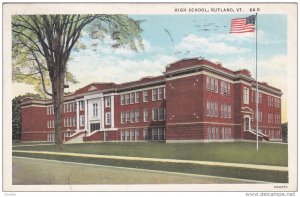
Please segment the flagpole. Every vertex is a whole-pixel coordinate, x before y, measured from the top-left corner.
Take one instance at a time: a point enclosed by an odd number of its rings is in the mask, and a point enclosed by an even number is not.
[[[258,76],[257,61],[257,31],[258,33],[257,29],[258,31],[257,26],[257,12],[256,15],[255,20],[256,20],[255,24],[256,28],[255,27],[256,37],[256,56],[255,60],[256,68],[256,148],[258,152]]]

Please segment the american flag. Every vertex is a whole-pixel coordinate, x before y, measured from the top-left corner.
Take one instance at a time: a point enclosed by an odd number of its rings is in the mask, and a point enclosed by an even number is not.
[[[231,33],[239,33],[254,32],[255,30],[255,23],[256,17],[255,15],[251,15],[251,16],[244,18],[238,18],[232,19],[231,24],[230,34]]]

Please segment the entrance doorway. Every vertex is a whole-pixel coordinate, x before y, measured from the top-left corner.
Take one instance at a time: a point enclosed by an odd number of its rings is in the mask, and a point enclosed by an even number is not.
[[[96,130],[100,130],[100,123],[91,123],[90,126],[90,132],[92,132]]]

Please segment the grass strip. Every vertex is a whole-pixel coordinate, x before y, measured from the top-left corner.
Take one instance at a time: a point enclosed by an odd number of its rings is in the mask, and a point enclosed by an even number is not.
[[[156,162],[148,161],[141,161],[119,160],[110,159],[94,158],[87,158],[71,156],[51,155],[38,154],[22,153],[13,152],[13,156],[20,156],[25,157],[46,159],[53,160],[65,161],[81,163],[94,164],[112,166],[116,166],[134,168],[143,169],[158,170],[172,172],[177,172],[195,174],[216,176],[245,179],[271,182],[282,183],[288,183],[288,172],[276,171],[270,171],[254,169],[249,169],[233,167],[229,167],[211,166],[190,164],[170,163],[169,162],[165,163]]]
[[[139,143],[114,143],[108,142],[106,143],[76,144],[65,144],[62,150],[52,145],[45,146],[47,145],[20,147],[14,147],[13,150],[28,150],[39,151],[62,152],[107,155],[151,158],[175,159],[186,160],[212,161],[230,163],[240,163],[279,166],[288,166],[288,149],[286,144],[281,144],[261,143],[260,145],[259,151],[256,150],[256,144],[251,142],[212,143],[191,143],[173,144],[149,142]]]

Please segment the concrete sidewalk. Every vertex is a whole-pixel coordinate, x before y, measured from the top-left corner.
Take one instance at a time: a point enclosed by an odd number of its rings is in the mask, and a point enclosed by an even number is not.
[[[110,159],[121,160],[142,161],[156,162],[169,163],[173,163],[190,164],[203,165],[212,166],[231,167],[242,168],[255,169],[273,171],[288,171],[288,167],[281,166],[259,165],[253,164],[231,163],[220,162],[206,161],[185,160],[169,159],[153,158],[135,157],[120,156],[108,155],[85,154],[79,153],[56,152],[42,151],[32,151],[16,150],[11,151],[14,153],[22,153],[37,154],[54,155],[65,156],[80,157],[91,158]]]

